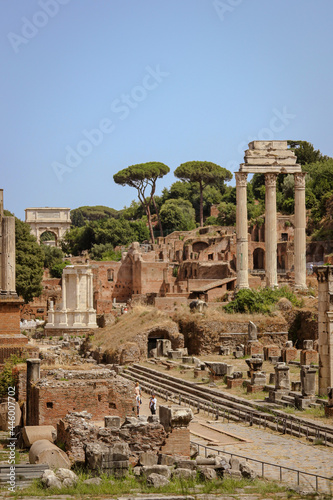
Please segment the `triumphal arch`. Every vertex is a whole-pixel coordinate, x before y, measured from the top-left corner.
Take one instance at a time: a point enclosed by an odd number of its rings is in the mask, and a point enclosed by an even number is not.
[[[25,209],[25,222],[29,224],[31,229],[31,232],[36,238],[39,244],[41,235],[45,232],[50,232],[54,234],[55,238],[55,243],[56,247],[63,238],[67,230],[69,230],[71,225],[70,212],[70,208],[64,208],[45,207],[41,208],[29,208]]]
[[[240,165],[239,172],[235,173],[236,181],[236,204],[237,264],[237,289],[249,288],[248,275],[248,231],[247,208],[247,177],[249,173],[261,173],[265,175],[265,262],[266,286],[273,288],[277,286],[277,222],[276,199],[276,183],[278,174],[293,174],[295,183],[295,216],[294,239],[294,254],[295,288],[306,289],[306,241],[305,174],[301,169],[301,165],[296,163],[297,158],[293,151],[288,148],[287,141],[254,141],[249,144],[249,149],[245,151],[244,163]]]

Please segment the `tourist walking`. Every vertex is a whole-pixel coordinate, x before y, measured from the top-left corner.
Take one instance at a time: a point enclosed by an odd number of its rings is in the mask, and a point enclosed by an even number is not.
[[[157,400],[155,396],[154,392],[152,392],[149,403],[149,407],[152,415],[155,415],[156,413],[157,404]]]
[[[138,395],[136,397],[136,412],[137,416],[139,416],[141,403],[141,397],[142,396]]]

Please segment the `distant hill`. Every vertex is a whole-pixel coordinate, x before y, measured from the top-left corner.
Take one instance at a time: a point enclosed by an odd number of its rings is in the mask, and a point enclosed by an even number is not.
[[[122,212],[122,210],[118,211],[112,208],[98,205],[99,206],[84,206],[71,210],[70,214],[71,216],[72,224],[77,227],[84,226],[87,222],[99,220],[111,217],[118,219]]]

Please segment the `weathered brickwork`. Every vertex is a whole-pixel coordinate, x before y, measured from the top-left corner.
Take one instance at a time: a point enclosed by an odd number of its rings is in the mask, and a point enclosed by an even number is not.
[[[167,433],[166,443],[161,449],[161,453],[169,455],[178,455],[186,457],[190,457],[190,433],[189,428],[182,427],[184,428],[176,428],[172,429],[172,432]]]
[[[0,299],[0,339],[2,344],[2,335],[20,335],[20,306],[22,305],[23,301],[17,298],[13,299],[9,298],[5,299]]]
[[[133,415],[134,399],[134,384],[111,371],[99,369],[88,371],[64,371],[60,373],[52,370],[46,373],[46,377],[40,379],[32,389],[32,405],[35,409],[34,414],[35,421],[30,425],[54,425],[70,411],[87,411],[92,414],[93,420],[103,420],[105,415],[120,415],[123,419],[127,415]]]

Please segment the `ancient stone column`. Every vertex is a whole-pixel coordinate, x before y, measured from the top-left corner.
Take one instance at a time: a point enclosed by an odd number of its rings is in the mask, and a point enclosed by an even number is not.
[[[2,242],[1,269],[2,273],[1,280],[1,288],[2,293],[11,294],[13,295],[16,294],[15,279],[15,218],[11,216],[5,216],[2,220]]]
[[[248,232],[247,209],[247,173],[235,172],[236,184],[236,234],[237,242],[236,259],[237,281],[237,289],[249,288],[248,279]]]
[[[34,407],[34,403],[38,403],[34,400],[33,385],[40,377],[40,359],[27,359],[27,373],[26,396],[26,426],[35,425],[39,425],[37,417],[37,408]]]
[[[295,272],[295,289],[306,289],[306,216],[305,193],[305,173],[294,173],[295,185],[295,217],[294,240],[294,250],[295,256],[294,260]]]
[[[333,387],[333,303],[331,300],[333,293],[333,266],[319,266],[314,268],[318,281],[318,341],[319,363],[319,395],[327,395],[327,387]]]
[[[267,173],[265,175],[265,245],[266,253],[265,262],[266,282],[266,286],[272,288],[277,287],[277,226],[276,203],[276,184],[277,174]]]

